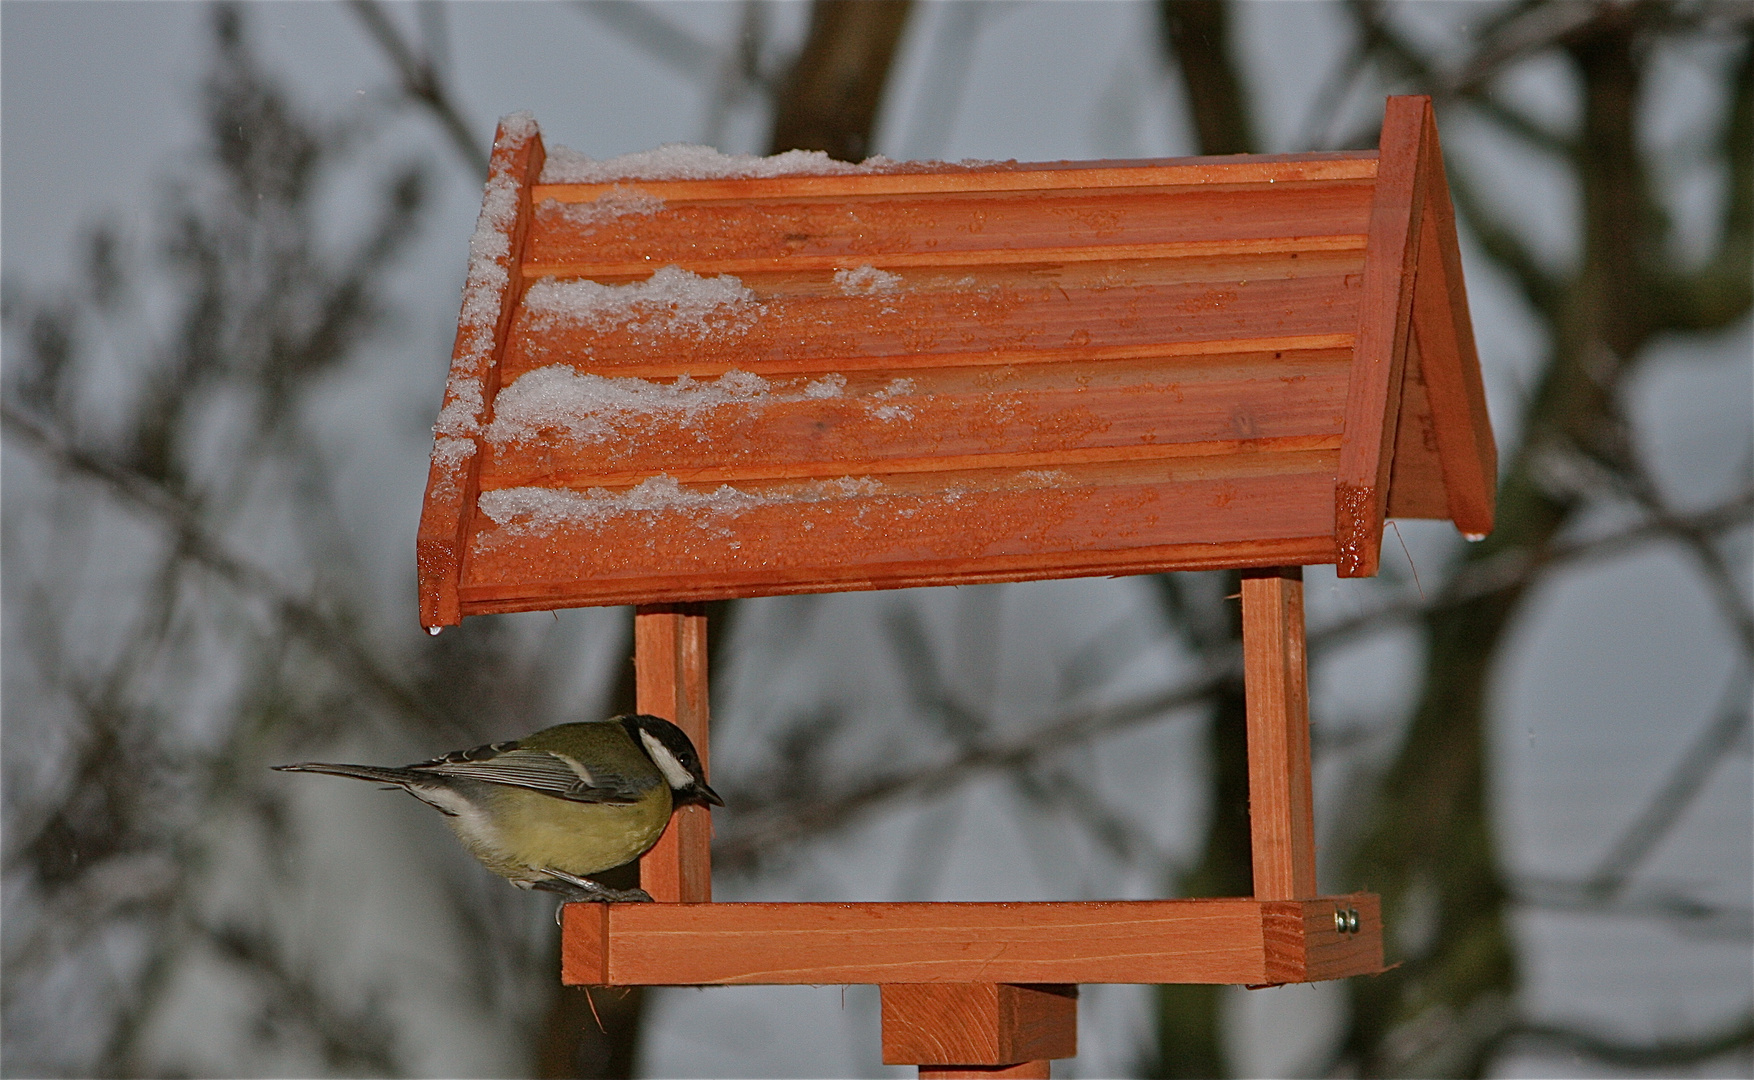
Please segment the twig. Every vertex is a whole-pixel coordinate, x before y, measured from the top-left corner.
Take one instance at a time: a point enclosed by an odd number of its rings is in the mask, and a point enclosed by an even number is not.
[[[288,631],[351,675],[357,684],[393,710],[426,723],[441,725],[460,737],[468,735],[438,709],[431,707],[413,688],[399,680],[359,645],[350,629],[304,598],[287,591],[270,573],[229,551],[223,543],[204,529],[191,506],[156,482],[96,452],[77,447],[7,402],[0,404],[0,418],[7,434],[19,439],[59,467],[102,483],[121,503],[160,522],[170,532],[181,555],[212,572],[237,589],[267,602]]]
[[[429,54],[418,55],[398,31],[379,0],[349,0],[349,5],[396,70],[402,93],[431,112],[444,130],[452,145],[467,166],[482,178],[488,172],[488,156],[479,137],[447,89],[434,57]]]

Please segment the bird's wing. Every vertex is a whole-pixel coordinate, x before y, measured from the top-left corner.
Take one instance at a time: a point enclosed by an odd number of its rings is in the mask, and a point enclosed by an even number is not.
[[[417,772],[468,779],[528,789],[567,800],[591,803],[634,803],[651,787],[604,768],[588,769],[577,761],[548,751],[520,748],[514,743],[500,743],[465,751],[459,751],[435,760],[408,767]]]

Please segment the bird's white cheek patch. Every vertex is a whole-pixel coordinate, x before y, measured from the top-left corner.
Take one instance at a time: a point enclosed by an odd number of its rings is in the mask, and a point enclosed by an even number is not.
[[[693,776],[661,742],[645,731],[640,731],[640,738],[651,758],[672,788],[685,788],[694,782]]]

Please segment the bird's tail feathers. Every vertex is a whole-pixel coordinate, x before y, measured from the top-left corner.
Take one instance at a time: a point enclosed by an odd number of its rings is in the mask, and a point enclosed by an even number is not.
[[[384,767],[331,763],[305,762],[270,767],[277,771],[313,772],[393,785],[405,788],[411,784],[431,779],[404,768]]]

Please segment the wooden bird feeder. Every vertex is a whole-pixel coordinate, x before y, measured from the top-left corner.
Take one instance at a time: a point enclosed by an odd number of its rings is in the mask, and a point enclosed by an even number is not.
[[[1073,1055],[1078,983],[1288,983],[1378,972],[1383,962],[1377,897],[1318,895],[1313,842],[1301,566],[1333,563],[1344,577],[1375,574],[1385,516],[1449,519],[1468,535],[1491,530],[1496,466],[1441,154],[1428,98],[1389,98],[1379,151],[1132,161],[891,165],[765,176],[672,178],[543,176],[545,151],[533,120],[508,117],[497,135],[418,540],[421,619],[434,630],[475,613],[635,603],[639,709],[676,720],[706,753],[705,620],[693,603],[715,598],[1242,567],[1254,897],[1063,903],[711,904],[708,815],[685,808],[640,870],[657,903],[565,906],[563,981],[587,985],[881,984],[885,1062],[919,1064],[922,1075],[1046,1076],[1049,1059]]]

